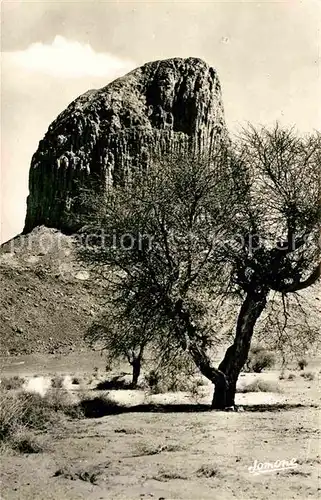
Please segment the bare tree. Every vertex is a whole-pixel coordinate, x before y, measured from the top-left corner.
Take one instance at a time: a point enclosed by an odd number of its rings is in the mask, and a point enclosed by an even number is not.
[[[141,369],[147,345],[152,342],[154,335],[153,322],[149,321],[149,318],[136,318],[135,322],[132,318],[128,318],[121,309],[111,306],[96,320],[92,323],[85,336],[85,340],[87,340],[92,347],[99,347],[106,352],[108,364],[112,364],[115,360],[124,360],[128,362],[132,368],[132,388],[136,388],[141,371]]]
[[[222,242],[227,228],[237,213],[237,203],[236,188],[240,174],[228,149],[223,147],[215,155],[201,159],[193,157],[187,158],[172,156],[160,161],[154,160],[147,173],[140,173],[123,187],[116,187],[107,195],[103,209],[99,206],[96,213],[90,212],[88,222],[82,231],[82,244],[79,249],[80,258],[95,267],[103,268],[108,282],[108,293],[115,296],[123,306],[127,319],[134,324],[152,316],[154,328],[154,345],[162,346],[159,350],[165,360],[166,354],[181,350],[188,352],[201,372],[212,381],[217,383],[222,374],[212,364],[207,350],[215,344],[216,336],[204,319],[211,303],[211,297],[218,297],[222,292],[227,293],[226,284],[229,279],[229,270],[225,260],[220,255],[218,242]],[[206,304],[200,297],[206,290],[210,300]]]
[[[83,244],[80,250],[80,257],[91,264],[98,264],[113,274],[113,282],[129,317],[133,314],[145,319],[153,310],[153,320],[167,348],[171,349],[178,345],[189,354],[198,368],[215,385],[213,407],[219,409],[234,405],[237,379],[247,358],[255,325],[267,304],[269,295],[272,290],[283,295],[301,290],[315,283],[320,275],[319,250],[318,242],[320,225],[320,136],[300,138],[291,130],[285,131],[276,126],[272,131],[248,129],[233,147],[223,145],[211,157],[197,158],[186,158],[169,157],[160,162],[155,160],[146,173],[138,172],[126,186],[114,189],[107,197],[104,211],[100,210],[98,227],[93,224],[83,230]],[[240,304],[233,341],[219,366],[214,366],[208,350],[219,342],[219,334],[203,321],[212,305],[212,300],[225,302],[237,297]],[[199,298],[205,291],[210,299],[204,304]]]
[[[236,246],[228,245],[224,248],[226,258],[233,267],[232,279],[236,287],[242,291],[243,301],[238,317],[234,341],[218,368],[225,374],[226,382],[225,390],[215,390],[213,405],[217,407],[234,404],[236,384],[239,373],[247,358],[254,329],[257,321],[267,304],[269,293],[274,290],[283,296],[300,291],[314,284],[320,276],[320,248],[319,244],[321,207],[320,200],[320,173],[321,163],[320,134],[304,138],[298,137],[293,129],[284,131],[277,125],[271,130],[264,128],[257,130],[252,127],[245,131],[236,145],[240,164],[246,173],[244,180],[246,187],[244,201],[240,200],[241,209],[231,233],[238,234],[241,244]]]

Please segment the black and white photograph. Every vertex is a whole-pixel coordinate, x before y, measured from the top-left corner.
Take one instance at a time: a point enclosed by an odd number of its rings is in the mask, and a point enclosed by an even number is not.
[[[0,500],[318,500],[321,496],[321,284],[321,0],[1,0],[0,329]]]

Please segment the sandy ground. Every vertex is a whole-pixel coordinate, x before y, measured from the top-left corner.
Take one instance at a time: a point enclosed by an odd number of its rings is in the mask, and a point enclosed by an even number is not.
[[[152,411],[132,411],[100,418],[68,421],[63,429],[52,429],[44,436],[50,451],[38,454],[6,456],[1,463],[1,499],[14,499],[60,500],[67,499],[200,499],[235,499],[240,500],[263,499],[318,499],[321,495],[321,484],[318,475],[321,463],[320,440],[319,372],[313,381],[304,380],[296,371],[296,379],[278,381],[278,372],[257,375],[251,374],[240,377],[240,386],[257,377],[279,382],[281,393],[250,393],[237,395],[237,403],[242,407],[240,412],[216,412],[194,402],[186,393],[174,393],[148,396],[148,402],[161,404]],[[297,465],[295,469],[263,473],[255,475],[249,471],[255,460],[261,463],[295,459]],[[111,391],[110,396],[129,405],[147,402],[143,391]],[[204,386],[202,403],[210,403],[211,386]],[[36,372],[41,373],[40,364]]]

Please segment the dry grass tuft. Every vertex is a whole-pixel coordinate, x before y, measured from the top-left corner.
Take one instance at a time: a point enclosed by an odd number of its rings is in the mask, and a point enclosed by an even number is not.
[[[0,440],[2,453],[9,448],[25,453],[38,453],[43,450],[43,445],[30,431],[46,431],[50,428],[59,426],[63,424],[63,420],[65,415],[75,418],[81,418],[83,415],[78,405],[73,405],[70,399],[68,392],[64,390],[52,389],[43,397],[38,394],[21,392],[15,393],[11,393],[7,391],[0,391]]]
[[[204,465],[198,469],[196,473],[197,476],[200,477],[211,478],[216,477],[219,475],[219,471],[216,467],[205,465]]]
[[[155,480],[162,482],[166,482],[170,480],[176,480],[178,479],[182,480],[186,480],[189,478],[185,475],[182,475],[180,472],[168,470],[169,471],[162,470],[156,475],[151,478]]]
[[[53,377],[51,381],[51,386],[52,388],[61,389],[64,387],[64,377],[58,375],[54,377]]]
[[[12,436],[10,443],[12,449],[20,453],[27,454],[34,454],[41,453],[48,450],[47,446],[41,438],[30,431],[23,428]]]
[[[118,428],[113,430],[115,431],[114,432],[118,434],[126,434],[131,435],[138,434],[142,434],[142,431],[132,428]]]
[[[25,379],[21,377],[17,376],[12,376],[14,377],[4,378],[1,381],[1,389],[6,390],[14,390],[21,389],[24,383],[25,383]]]
[[[85,482],[88,482],[94,485],[98,485],[98,481],[103,471],[99,467],[95,467],[90,470],[85,470],[87,469],[75,471],[67,467],[58,469],[54,474],[54,477],[62,477],[66,479],[75,480],[79,479]],[[104,468],[109,467],[106,464]]]
[[[163,444],[158,446],[154,446],[147,444],[141,444],[138,449],[138,454],[134,456],[146,456],[155,455],[159,454],[163,452],[174,452],[182,450],[181,446],[174,444]]]
[[[25,427],[31,429],[39,429],[43,430],[49,425],[55,424],[57,420],[57,416],[53,410],[49,408],[46,400],[35,394],[28,394],[24,393],[14,394],[0,392],[0,441],[6,440],[6,439],[16,432],[16,430]]]

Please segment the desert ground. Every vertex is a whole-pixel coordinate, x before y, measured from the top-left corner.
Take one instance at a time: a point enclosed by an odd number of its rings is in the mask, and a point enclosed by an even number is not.
[[[153,394],[148,390],[108,389],[108,381],[115,380],[116,372],[106,372],[103,358],[95,353],[84,355],[73,353],[68,356],[40,355],[1,358],[1,395],[23,391],[43,391],[43,396],[50,385],[58,376],[63,383],[55,389],[57,394],[67,398],[70,405],[79,405],[79,401],[86,400],[83,415],[65,415],[57,423],[33,432],[33,436],[41,445],[39,449],[13,450],[8,447],[2,450],[1,471],[1,499],[8,499],[98,499],[244,499],[316,499],[320,497],[321,485],[318,475],[321,461],[320,445],[319,360],[313,360],[303,372],[293,367],[285,372],[280,381],[280,371],[270,370],[259,374],[245,373],[240,376],[237,398],[237,411],[210,411],[212,388],[205,379],[200,382],[197,394],[182,391]],[[295,461],[296,468],[255,474],[248,469],[255,463],[273,463],[278,460]],[[15,378],[24,381],[23,388],[11,388],[9,382]],[[247,387],[253,387],[253,383],[263,389],[256,392],[241,392]],[[120,371],[121,379],[126,381],[126,367]]]

